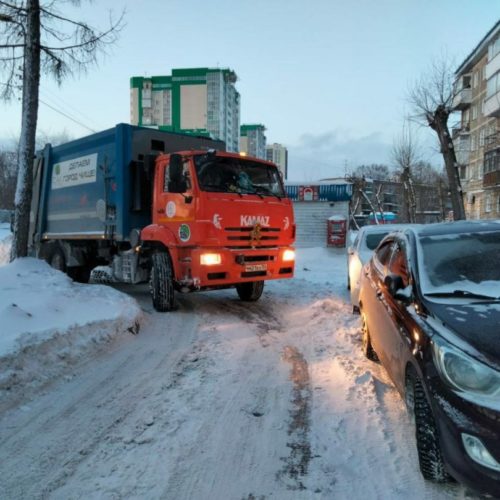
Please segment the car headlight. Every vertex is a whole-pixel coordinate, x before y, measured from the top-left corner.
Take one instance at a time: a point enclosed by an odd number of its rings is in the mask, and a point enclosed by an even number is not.
[[[496,397],[500,392],[500,373],[493,369],[469,356],[450,345],[434,341],[433,346],[433,353],[437,368],[444,379],[455,388],[470,396],[489,399],[495,396],[498,404],[498,397]],[[465,399],[474,399],[468,397]]]

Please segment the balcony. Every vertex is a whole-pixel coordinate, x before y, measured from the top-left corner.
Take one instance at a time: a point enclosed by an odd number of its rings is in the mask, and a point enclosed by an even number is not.
[[[469,164],[470,154],[470,150],[468,149],[457,149],[455,150],[457,163],[460,165],[467,165]]]
[[[470,156],[470,136],[469,127],[467,126],[461,128],[457,135],[453,140],[456,156],[457,162],[461,165],[468,165]]]
[[[500,118],[500,90],[486,100],[484,106],[484,112],[485,116],[495,117]]]
[[[466,124],[453,127],[452,130],[452,140],[455,141],[458,139],[461,140],[465,137],[470,135],[470,125],[471,124],[467,123]]]
[[[485,174],[484,173],[483,182],[483,186],[486,187],[490,187],[498,185],[500,185],[500,171],[496,169],[496,171],[489,172]]]
[[[455,96],[454,95],[452,106],[454,110],[463,110],[469,107],[471,103],[472,97],[472,90],[469,86],[468,88],[462,88],[458,90]]]
[[[491,151],[500,147],[500,131],[499,133],[498,131],[494,133],[485,137],[484,148],[484,153]]]

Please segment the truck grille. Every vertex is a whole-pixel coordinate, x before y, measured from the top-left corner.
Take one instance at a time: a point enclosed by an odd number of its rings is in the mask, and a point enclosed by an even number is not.
[[[232,248],[239,248],[254,247],[263,248],[274,247],[279,239],[280,228],[259,227],[257,231],[255,227],[227,227],[225,229],[227,236],[228,246]]]

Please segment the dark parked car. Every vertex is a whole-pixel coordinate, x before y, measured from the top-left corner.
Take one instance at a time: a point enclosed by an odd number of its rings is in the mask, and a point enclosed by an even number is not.
[[[417,447],[421,472],[426,479],[443,482],[451,477],[480,492],[500,497],[500,221],[463,221],[412,227],[386,237],[377,248],[372,258],[361,273],[360,306],[362,321],[363,351],[368,358],[380,361],[402,395],[415,422]]]

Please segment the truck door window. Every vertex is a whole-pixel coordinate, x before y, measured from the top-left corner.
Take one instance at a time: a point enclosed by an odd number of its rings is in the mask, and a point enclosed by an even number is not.
[[[183,165],[183,175],[186,182],[187,187],[186,191],[192,190],[191,189],[192,185],[191,180],[191,178],[189,166],[189,162],[185,161]],[[170,181],[168,168],[168,164],[166,164],[165,167],[164,174],[163,191],[165,192],[169,192],[169,185]]]

